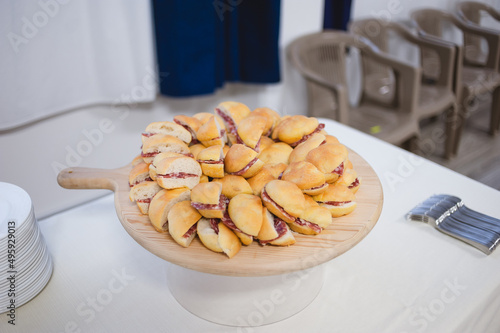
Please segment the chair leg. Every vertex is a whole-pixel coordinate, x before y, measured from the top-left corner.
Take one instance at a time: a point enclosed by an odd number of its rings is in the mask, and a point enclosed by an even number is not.
[[[457,127],[458,108],[455,103],[451,108],[446,111],[445,116],[445,133],[446,137],[444,154],[446,159],[450,159],[453,156],[454,152],[455,134]]]
[[[498,132],[500,129],[500,86],[499,86],[494,89],[492,96],[491,111],[490,132],[489,130],[490,135],[495,136]]]
[[[462,133],[465,126],[465,122],[468,115],[468,110],[470,95],[468,92],[464,91],[462,95],[461,101],[459,105],[458,104],[456,123],[454,130],[453,147],[453,155],[457,155],[460,142]]]

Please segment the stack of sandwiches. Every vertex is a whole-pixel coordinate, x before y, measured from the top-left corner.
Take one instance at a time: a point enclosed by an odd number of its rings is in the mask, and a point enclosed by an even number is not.
[[[141,153],[132,161],[133,167],[129,174],[130,200],[136,203],[141,214],[147,215],[156,231],[169,234],[181,247],[188,247],[197,236],[207,249],[222,253],[232,259],[243,247],[256,243],[260,245],[289,246],[296,242],[294,234],[316,235],[320,233],[338,218],[354,211],[356,207],[355,193],[360,188],[360,180],[348,156],[348,149],[335,137],[328,134],[316,118],[299,115],[281,116],[274,110],[267,108],[259,108],[252,110],[242,103],[229,101],[221,103],[215,108],[213,113],[201,112],[192,116],[180,115],[174,117],[173,121],[154,122],[148,125],[142,135]]]

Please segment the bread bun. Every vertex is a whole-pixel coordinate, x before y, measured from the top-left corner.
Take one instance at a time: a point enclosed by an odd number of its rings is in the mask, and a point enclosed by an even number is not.
[[[258,153],[250,148],[240,144],[236,144],[231,146],[226,155],[225,160],[225,171],[230,174],[243,176],[245,178],[251,177],[257,173],[262,167],[264,163],[257,157]]]
[[[259,107],[261,108],[257,108],[252,111],[251,115],[259,115],[265,118],[266,120],[266,126],[265,124],[263,135],[267,137],[271,135],[275,125],[277,124],[280,119],[280,117],[279,113],[269,108],[265,107]]]
[[[200,112],[193,115],[193,118],[198,119],[200,122],[200,126],[206,123],[210,118],[214,116],[214,114],[207,112]]]
[[[360,185],[360,181],[355,170],[351,168],[347,168],[349,169],[345,169],[342,175],[335,183],[336,184],[341,184],[346,186],[355,194],[358,190]]]
[[[224,158],[223,151],[221,146],[211,146],[200,151],[197,155],[197,161],[200,165],[203,173],[209,177],[216,178],[220,178],[224,176]]]
[[[193,145],[199,143],[198,139],[197,141],[196,133],[202,124],[200,120],[196,118],[187,116],[185,115],[176,115],[173,119],[174,122],[179,125],[186,129],[190,133],[192,138],[190,144]]]
[[[222,193],[222,184],[215,182],[209,182],[205,183],[200,183],[193,188],[191,194],[191,205],[199,211],[201,215],[207,218],[222,218],[227,206],[228,200]]]
[[[263,220],[261,229],[258,235],[259,242],[261,245],[270,244],[280,246],[287,246],[291,245],[295,243],[295,239],[288,226],[286,223],[275,216],[268,211],[267,208],[263,207]]]
[[[334,136],[327,134],[325,134],[325,139],[326,143],[333,143],[337,144],[340,143],[338,139]]]
[[[228,207],[228,214],[238,229],[247,234],[253,236],[257,236],[262,225],[262,202],[259,196],[257,196],[250,194],[238,194],[230,200]]]
[[[261,152],[263,151],[276,142],[270,138],[266,136],[262,136],[260,139],[259,150]]]
[[[286,124],[286,122],[293,116],[288,115],[284,115],[286,116],[281,117],[275,125],[275,126],[272,132],[271,137],[274,141],[278,141],[279,139],[279,133],[282,127],[287,125]]]
[[[173,239],[180,245],[184,247],[188,247],[196,235],[196,224],[201,217],[202,217],[196,209],[192,207],[190,201],[181,201],[172,206],[168,213],[167,220],[168,218],[168,230]]]
[[[223,124],[216,117],[212,115],[212,117],[207,120],[198,130],[196,134],[197,138],[203,145],[207,147],[215,145],[223,146],[227,141],[226,131]]]
[[[189,148],[186,143],[179,139],[173,136],[169,135],[165,135],[157,134],[143,139],[142,153],[141,155],[146,163],[150,164],[153,160],[156,155],[163,152],[173,152],[183,154],[190,154]]]
[[[156,177],[157,173],[156,169],[156,165],[158,165],[160,161],[166,158],[175,157],[185,157],[187,156],[182,154],[171,152],[164,152],[156,155],[153,160],[149,166],[149,175],[152,180],[156,181]]]
[[[173,189],[183,187],[191,189],[199,183],[202,172],[200,165],[192,158],[184,156],[182,157],[170,157],[162,159],[156,163],[156,180],[160,186],[166,189]]]
[[[289,156],[294,149],[287,144],[283,142],[279,142],[271,145],[265,149],[261,151],[258,158],[266,164],[270,164],[283,163],[288,164]]]
[[[355,209],[356,205],[355,196],[353,192],[348,189],[348,187],[342,184],[330,184],[325,192],[313,197],[314,200],[318,202],[321,206],[326,207],[330,212],[333,217],[338,217],[349,214]]]
[[[142,154],[138,154],[138,155],[134,157],[135,158],[131,161],[131,165],[134,166],[141,162],[145,162],[144,161],[141,155]]]
[[[219,223],[220,223],[218,219],[207,219],[202,217],[197,223],[197,233],[199,238],[202,244],[210,250],[216,252],[223,252],[223,250],[219,244],[218,237],[218,227]],[[217,229],[215,230],[211,224],[211,220],[214,224]]]
[[[326,181],[329,183],[333,183],[335,181],[340,177],[343,172],[344,166],[343,164],[347,157],[348,152],[346,147],[341,144],[323,144],[309,152],[306,157],[306,161],[311,163],[316,166],[319,170],[325,174]]]
[[[325,126],[319,123],[317,119],[313,117],[308,117],[301,115],[294,115],[287,119],[280,128],[277,134],[280,141],[287,143],[291,146],[294,147],[306,140],[310,136],[319,131]]]
[[[218,182],[222,184],[222,194],[226,196],[228,199],[232,199],[234,197],[239,194],[253,194],[252,188],[248,182],[245,178],[241,176],[231,175],[226,175],[222,178],[214,179],[213,182]]]
[[[297,185],[305,194],[314,195],[321,193],[326,190],[327,186],[324,174],[320,171],[312,164],[308,162],[304,161],[296,162],[289,165],[285,171],[284,171],[281,180],[289,181]]]
[[[144,181],[132,187],[129,193],[129,198],[132,202],[136,202],[139,209],[142,214],[147,215],[149,210],[149,206],[152,199],[162,188],[154,181]]]
[[[232,230],[231,230],[222,223],[219,223],[218,226],[219,230],[218,237],[218,241],[221,248],[226,255],[230,258],[234,257],[241,249],[241,243],[239,239]]]
[[[129,173],[128,182],[129,180],[129,186],[132,187],[140,183],[149,180],[153,180],[150,178],[149,171],[149,165],[143,161],[138,163],[134,166],[133,167]]]
[[[234,257],[241,249],[241,243],[235,233],[217,219],[210,219],[202,218],[198,221],[197,230],[198,236],[203,244],[209,249],[215,252],[223,252],[230,258]]]
[[[228,135],[236,135],[237,127],[241,120],[249,115],[251,111],[245,104],[238,102],[230,101],[226,101],[219,104],[214,110],[215,114],[219,116],[222,120],[228,132]],[[231,142],[236,142],[233,137]]]
[[[184,143],[189,144],[192,139],[191,133],[187,129],[180,125],[174,122],[166,121],[162,121],[158,122],[153,122],[148,125],[145,130],[143,134],[143,141],[148,137],[159,134],[164,135],[170,135],[175,137],[183,141]]]
[[[261,136],[263,135],[266,124],[266,118],[258,115],[254,115],[250,114],[250,115],[242,119],[237,126],[237,136],[240,140],[237,139],[235,143],[242,143],[247,146],[258,152],[260,143]]]
[[[302,191],[293,183],[281,180],[273,180],[265,185],[261,193],[262,201],[268,210],[275,215],[288,223],[292,222],[301,215],[305,208],[305,200]]]
[[[197,144],[195,144],[189,147],[190,151],[193,156],[194,159],[197,159],[197,156],[199,152],[207,148],[203,144],[199,143]]]
[[[278,178],[286,168],[288,166],[283,163],[279,163],[275,164],[268,164],[264,165],[260,171],[256,174],[248,179],[247,180],[252,189],[253,194],[260,196],[263,188],[266,184],[272,180],[278,179]]]
[[[148,214],[150,220],[153,227],[159,232],[168,232],[168,213],[172,206],[181,201],[190,200],[190,190],[186,188],[178,188],[180,189],[167,190],[163,189],[156,194],[151,201]]]
[[[296,146],[290,154],[288,162],[290,164],[295,162],[304,161],[308,153],[313,149],[318,147],[325,142],[325,135],[319,133],[315,133],[305,141]]]
[[[290,228],[294,231],[298,232],[302,234],[311,235],[315,235],[321,233],[322,230],[332,223],[332,216],[330,212],[327,208],[320,206],[310,206],[304,210],[300,217],[300,218],[289,224]]]

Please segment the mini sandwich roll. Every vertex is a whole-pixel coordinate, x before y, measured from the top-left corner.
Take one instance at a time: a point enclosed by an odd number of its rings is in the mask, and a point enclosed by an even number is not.
[[[270,146],[276,143],[275,141],[270,138],[266,136],[262,136],[260,139],[260,146],[259,144],[260,152],[261,152],[268,148]]]
[[[144,162],[143,158],[142,158],[141,154],[138,154],[138,155],[134,157],[135,158],[131,161],[131,165],[134,166],[142,162]]]
[[[228,174],[239,175],[245,178],[249,178],[256,174],[261,169],[264,164],[258,157],[258,153],[250,148],[240,144],[236,144],[231,146],[226,155],[225,160],[225,170]]]
[[[265,149],[261,151],[258,158],[266,164],[270,164],[283,163],[287,164],[291,153],[294,149],[284,142],[278,142],[271,145]]]
[[[239,102],[230,101],[226,101],[219,104],[214,110],[215,114],[221,118],[227,130],[231,142],[236,143],[237,127],[242,119],[248,116],[252,111],[244,104]]]
[[[196,134],[197,139],[205,146],[207,147],[215,145],[223,146],[227,141],[226,130],[221,122],[216,117],[212,115],[212,117],[205,123],[199,128]]]
[[[310,206],[304,210],[300,217],[293,222],[289,224],[290,227],[293,231],[308,235],[316,235],[320,233],[325,228],[332,223],[332,216],[330,212],[327,208],[320,206]]]
[[[186,143],[179,139],[173,136],[169,135],[164,135],[158,134],[148,137],[144,138],[143,143],[141,156],[143,157],[144,162],[150,164],[153,160],[156,155],[163,152],[172,152],[182,154],[190,154],[190,150]]]
[[[320,171],[312,164],[308,162],[304,161],[296,162],[289,165],[285,171],[284,171],[281,179],[286,181],[290,181],[298,186],[304,194],[312,195],[316,195],[321,193],[325,191],[328,185],[326,181],[324,173]]]
[[[286,122],[293,116],[287,115],[285,115],[280,118],[275,125],[275,126],[271,134],[271,136],[272,140],[277,141],[279,140],[279,133],[282,127],[285,126],[286,126]]]
[[[258,115],[254,115],[250,114],[250,115],[242,119],[237,126],[236,139],[233,143],[241,143],[249,147],[258,152],[260,151],[259,147],[261,138],[264,132],[266,124],[266,118]]]
[[[337,137],[327,134],[325,134],[325,139],[326,143],[333,143],[338,144],[340,143]]]
[[[315,133],[309,138],[307,140],[296,146],[290,154],[288,162],[290,164],[295,162],[304,161],[308,153],[313,149],[317,148],[322,144],[326,143],[326,136],[319,133]]]
[[[262,202],[259,196],[257,196],[250,194],[239,194],[230,200],[228,207],[228,214],[238,229],[247,234],[253,236],[257,236],[262,225]]]
[[[149,206],[152,199],[162,188],[154,181],[145,181],[136,185],[131,188],[129,194],[129,198],[132,202],[136,202],[139,209],[142,214],[147,215],[149,210]]]
[[[199,211],[201,215],[207,218],[222,218],[227,206],[229,200],[222,194],[222,184],[217,182],[209,182],[205,183],[200,183],[193,188],[191,194],[191,205]]]
[[[346,169],[345,168],[343,175],[334,183],[337,184],[341,184],[346,186],[355,194],[358,190],[361,182],[357,175],[357,173],[354,169],[350,168]]]
[[[221,146],[211,146],[200,151],[197,155],[197,161],[200,165],[203,173],[204,174],[209,177],[216,178],[220,178],[224,177],[224,157],[223,150]]]
[[[186,188],[181,188],[179,189],[169,190],[163,189],[156,194],[151,201],[148,214],[150,220],[152,225],[156,231],[161,232],[168,232],[168,212],[176,203],[190,199],[190,190]]]
[[[193,145],[199,143],[198,139],[197,141],[196,133],[202,124],[200,120],[196,118],[187,116],[185,115],[176,115],[173,119],[175,123],[181,126],[187,130],[191,135],[192,138],[190,144]]]
[[[253,194],[252,188],[246,179],[242,176],[230,175],[226,174],[223,178],[215,179],[214,178],[213,182],[218,182],[222,184],[222,194],[226,196],[228,199],[232,199],[234,197],[239,194]]]
[[[287,223],[270,213],[267,208],[263,207],[262,212],[263,219],[261,229],[257,237],[261,245],[272,244],[270,245],[285,246],[293,245],[296,241]]]
[[[306,210],[308,207],[315,206],[319,206],[319,203],[314,200],[312,196],[305,194],[304,193],[304,197],[306,205],[305,204]]]
[[[199,183],[202,172],[200,165],[192,158],[184,156],[182,157],[170,157],[162,159],[156,163],[156,180],[160,186],[166,189],[173,189],[183,187],[191,189]]]
[[[344,169],[344,162],[346,161],[348,152],[346,147],[341,144],[323,144],[309,152],[306,157],[306,161],[311,163],[316,166],[319,170],[325,174],[326,182],[331,183],[335,182],[342,174]]]
[[[330,211],[332,217],[338,217],[349,214],[356,208],[355,194],[350,190],[349,190],[347,186],[340,184],[330,184],[325,192],[312,198],[322,206],[325,207]]]
[[[191,133],[187,129],[180,125],[174,122],[166,121],[162,121],[160,122],[153,122],[148,125],[142,135],[144,143],[145,138],[155,135],[159,134],[164,135],[170,135],[175,137],[187,144],[191,142],[192,138]]]
[[[202,216],[196,209],[192,207],[189,200],[179,202],[172,206],[168,213],[168,231],[174,240],[180,245],[184,247],[188,247],[196,235],[197,228],[196,224]]]
[[[236,235],[218,219],[213,219],[201,218],[197,224],[197,233],[203,245],[213,252],[223,252],[230,258],[234,257],[241,249],[241,243]]]
[[[171,152],[164,152],[156,155],[153,160],[149,166],[149,175],[152,180],[156,181],[156,176],[157,174],[156,169],[156,165],[158,165],[160,161],[166,158],[175,157],[186,157],[185,155],[177,153]]]
[[[282,173],[286,169],[287,165],[283,163],[274,164],[270,165],[271,164],[264,165],[262,169],[254,176],[247,179],[248,183],[252,189],[253,194],[260,196],[262,190],[267,183],[278,178]]]
[[[306,204],[302,191],[293,183],[281,180],[273,180],[265,185],[261,193],[261,199],[265,206],[270,212],[288,223],[294,222],[303,212]]]
[[[195,144],[189,147],[190,151],[193,156],[194,159],[197,159],[197,156],[199,152],[207,148],[207,147],[200,143],[196,144]]]
[[[142,182],[146,181],[150,181],[152,180],[149,174],[149,165],[143,161],[138,163],[133,167],[129,173],[129,186],[132,187]]]
[[[295,147],[301,143],[305,141],[311,136],[316,133],[320,131],[324,128],[324,124],[320,124],[316,118],[312,117],[308,117],[301,115],[295,115],[287,119],[280,128],[278,134],[278,139],[283,142],[288,143],[290,146]]]
[[[193,115],[193,118],[198,119],[200,122],[200,126],[206,123],[210,118],[214,116],[214,114],[207,112],[200,112]]]
[[[266,126],[265,124],[263,135],[267,137],[271,136],[272,132],[273,129],[280,119],[280,117],[279,113],[269,108],[265,107],[259,107],[261,108],[257,108],[252,111],[251,115],[259,115],[265,118],[266,120]]]

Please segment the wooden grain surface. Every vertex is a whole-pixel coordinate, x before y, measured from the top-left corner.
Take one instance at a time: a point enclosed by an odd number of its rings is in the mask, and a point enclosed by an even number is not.
[[[313,236],[294,233],[297,242],[289,247],[261,246],[254,242],[248,246],[243,246],[240,252],[230,260],[224,254],[212,252],[203,246],[199,239],[195,238],[189,248],[184,248],[175,243],[168,233],[158,233],[151,225],[147,215],[142,215],[134,202],[129,201],[128,175],[132,165],[116,169],[70,168],[61,171],[58,177],[59,184],[64,188],[79,189],[108,189],[115,192],[115,208],[122,225],[132,238],[150,252],[167,261],[187,268],[207,273],[230,276],[262,276],[283,274],[312,267],[328,261],[349,250],[365,237],[375,225],[380,215],[383,204],[383,192],[378,176],[368,163],[356,153],[349,149],[349,157],[361,181],[361,186],[356,194],[357,208],[349,215],[333,219],[333,223],[320,234]]]

